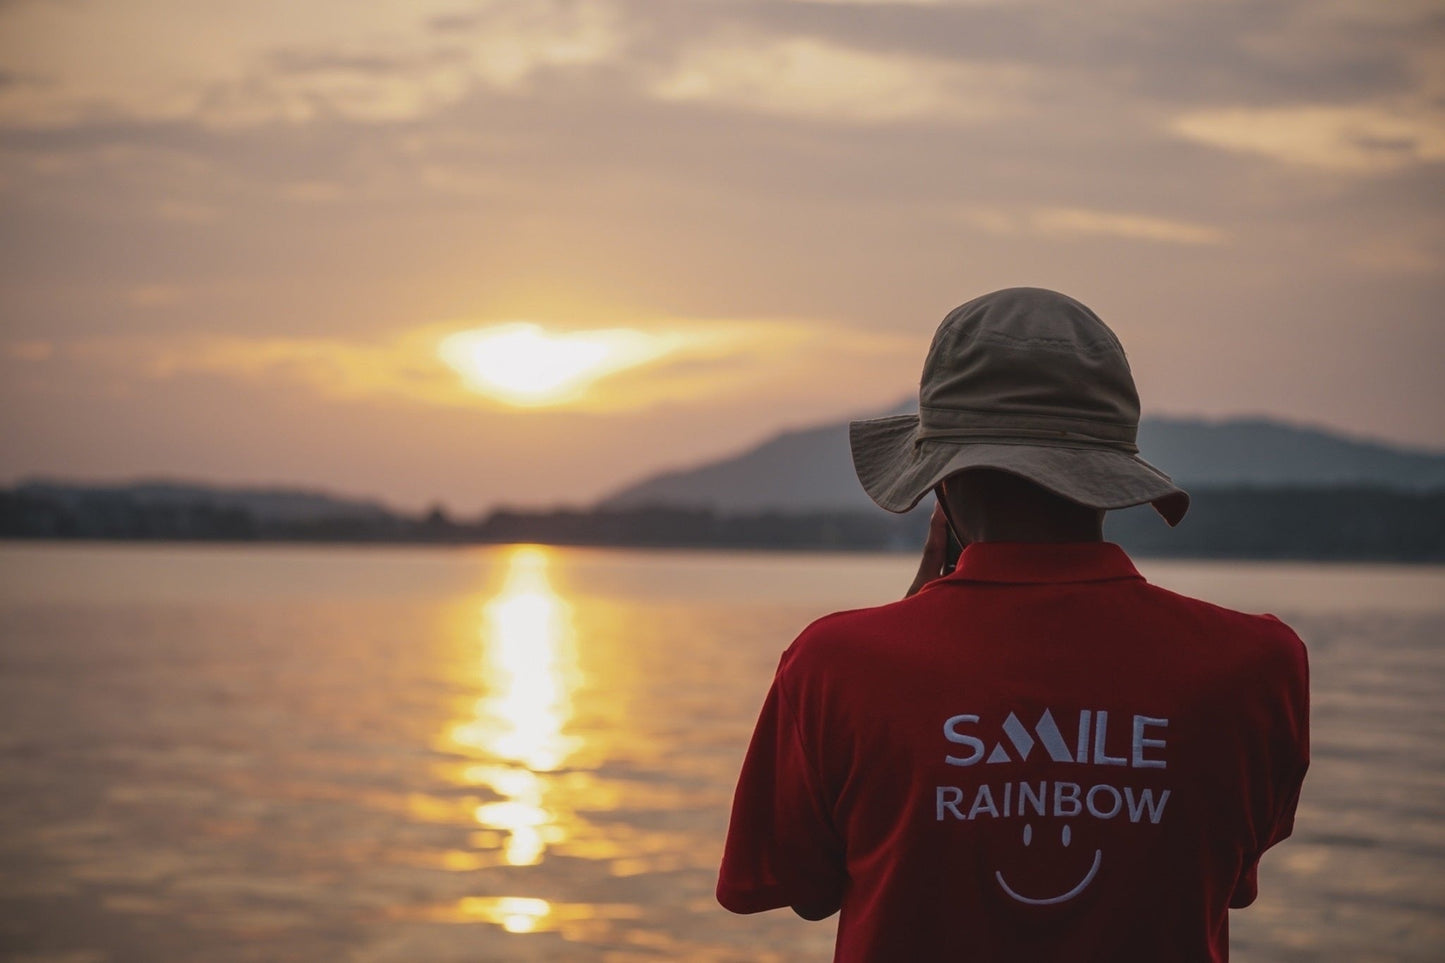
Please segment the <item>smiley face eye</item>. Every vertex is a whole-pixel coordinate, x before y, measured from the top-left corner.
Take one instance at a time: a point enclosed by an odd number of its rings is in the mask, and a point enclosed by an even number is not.
[[[1031,844],[1032,834],[1032,829],[1031,824],[1026,824],[1023,830],[1023,842],[1025,846],[1029,846]]]
[[[1062,845],[1067,848],[1071,842],[1071,829],[1069,825],[1065,824],[1062,829]]]

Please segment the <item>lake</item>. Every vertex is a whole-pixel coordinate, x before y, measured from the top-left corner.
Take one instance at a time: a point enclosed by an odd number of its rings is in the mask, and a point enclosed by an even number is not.
[[[737,918],[716,907],[712,893],[735,775],[777,658],[801,628],[822,613],[896,598],[915,567],[907,556],[664,552],[503,547],[371,547],[0,542],[0,956],[35,963],[235,961],[821,961],[831,958],[832,923],[804,923],[785,911]],[[1313,690],[1313,761],[1292,839],[1264,857],[1259,902],[1232,915],[1233,959],[1245,961],[1440,961],[1445,944],[1445,568],[1144,560],[1139,567],[1156,584],[1289,621],[1310,646]]]

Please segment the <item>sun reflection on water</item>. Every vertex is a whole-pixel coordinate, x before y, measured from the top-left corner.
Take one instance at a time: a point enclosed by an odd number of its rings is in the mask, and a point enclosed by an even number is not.
[[[548,847],[566,839],[564,822],[547,806],[548,774],[557,772],[575,747],[576,739],[564,732],[572,713],[571,697],[578,680],[574,632],[569,604],[553,589],[549,577],[550,553],[539,546],[518,546],[506,556],[505,581],[500,591],[482,604],[479,631],[482,643],[479,675],[486,693],[475,701],[471,715],[451,728],[449,742],[480,759],[462,771],[466,784],[486,788],[500,798],[477,805],[474,815],[480,826],[506,834],[501,856],[509,865],[522,866],[539,864]]]
[[[551,911],[551,906],[546,900],[522,897],[502,897],[494,899],[474,898],[463,899],[461,908],[463,912],[488,919],[503,926],[509,933],[526,933],[536,930],[539,924]]]

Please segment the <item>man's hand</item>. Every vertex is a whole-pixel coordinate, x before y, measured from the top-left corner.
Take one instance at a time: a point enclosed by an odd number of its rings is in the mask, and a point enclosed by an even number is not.
[[[945,570],[949,532],[948,523],[941,506],[936,503],[929,521],[928,532],[917,574],[904,597],[909,597],[921,590],[926,584],[946,574]]]

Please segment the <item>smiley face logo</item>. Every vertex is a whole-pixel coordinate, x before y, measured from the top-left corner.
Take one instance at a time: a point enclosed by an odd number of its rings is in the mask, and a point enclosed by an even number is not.
[[[1096,848],[1092,864],[1081,880],[1070,889],[1058,895],[1046,897],[1032,897],[1023,895],[1014,890],[1006,880],[1001,870],[995,870],[995,876],[999,884],[1006,894],[1018,902],[1030,905],[1052,905],[1066,902],[1078,896],[1090,885],[1096,876],[1101,865],[1102,851]],[[1072,842],[1072,832],[1069,824],[1064,824],[1061,834],[1061,845],[1067,849]],[[1033,840],[1032,824],[1025,824],[1023,831],[1023,842],[1025,847],[1030,847]]]

